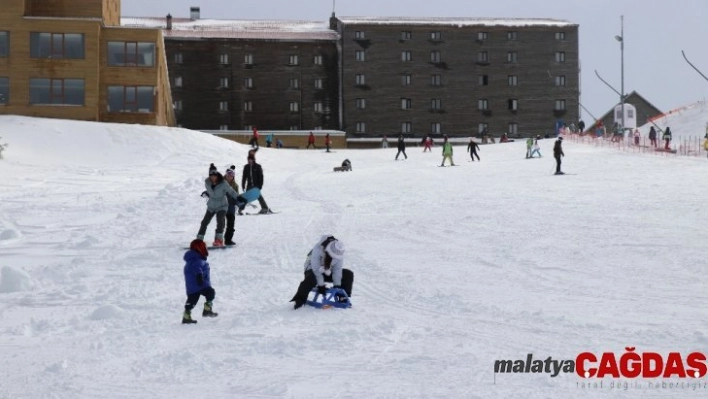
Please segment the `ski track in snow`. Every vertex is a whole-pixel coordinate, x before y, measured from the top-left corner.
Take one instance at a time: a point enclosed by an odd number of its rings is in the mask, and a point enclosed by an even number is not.
[[[576,375],[493,375],[494,360],[524,358],[528,352],[540,358],[569,359],[584,351],[621,353],[627,345],[642,351],[705,351],[707,311],[700,306],[708,297],[703,279],[706,241],[705,160],[652,158],[565,143],[564,169],[579,175],[560,178],[551,175],[554,164],[552,156],[532,163],[518,157],[525,152],[524,142],[482,146],[480,163],[466,163],[464,147],[454,147],[459,168],[439,168],[439,149],[429,154],[409,147],[407,162],[393,162],[396,150],[339,150],[335,156],[319,152],[261,149],[257,156],[265,171],[264,197],[279,215],[236,218],[237,249],[210,253],[217,319],[202,319],[197,306],[195,327],[179,325],[184,299],[182,248],[195,236],[206,205],[200,195],[209,163],[243,166],[248,148],[198,133],[181,130],[2,117],[3,137],[11,145],[0,164],[0,264],[12,278],[0,294],[0,366],[5,373],[0,383],[0,398],[191,397],[286,398],[491,398],[606,397],[611,392],[578,390]],[[302,262],[316,239],[327,232],[340,237],[348,248],[346,263],[354,272],[353,309],[324,311],[306,308],[294,312],[288,302],[302,277]],[[629,390],[621,396],[640,398],[705,396],[690,390]],[[331,172],[345,157],[352,160],[354,171],[344,174]],[[542,152],[551,154],[552,140],[542,140]]]

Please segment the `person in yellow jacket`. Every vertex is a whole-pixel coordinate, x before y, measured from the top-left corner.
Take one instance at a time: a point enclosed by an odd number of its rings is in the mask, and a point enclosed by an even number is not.
[[[453,156],[453,149],[451,144],[448,140],[448,136],[445,136],[444,141],[442,148],[442,152],[443,158],[442,164],[439,166],[445,166],[445,162],[448,158],[449,159],[452,166],[455,166],[452,156]]]
[[[708,156],[708,134],[706,134],[706,138],[703,143],[703,146],[704,148],[707,152],[707,158]]]

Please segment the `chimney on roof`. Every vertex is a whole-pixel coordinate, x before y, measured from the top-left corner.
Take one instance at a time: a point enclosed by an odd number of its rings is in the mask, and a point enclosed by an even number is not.
[[[329,18],[330,29],[333,30],[337,31],[338,29],[338,21],[336,17],[335,12],[332,12],[330,19]]]
[[[200,7],[190,7],[190,19],[194,21],[195,20],[199,20],[200,18]]]
[[[166,15],[166,28],[167,30],[171,30],[172,28],[172,18],[171,14],[168,13],[167,17]]]

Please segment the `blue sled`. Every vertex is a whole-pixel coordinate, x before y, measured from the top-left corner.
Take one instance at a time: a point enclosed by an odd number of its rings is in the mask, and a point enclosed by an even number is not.
[[[260,197],[261,193],[259,188],[254,187],[244,192],[236,198],[236,206],[242,211],[247,204],[256,200]]]
[[[317,291],[317,288],[315,288],[311,291],[315,293],[313,300],[307,300],[307,305],[320,309],[339,308],[343,309],[352,307],[351,301],[346,292],[346,291],[340,288],[329,288],[326,294],[322,296],[320,301],[320,295]],[[345,302],[339,302],[336,300],[336,296],[344,297],[348,300]]]

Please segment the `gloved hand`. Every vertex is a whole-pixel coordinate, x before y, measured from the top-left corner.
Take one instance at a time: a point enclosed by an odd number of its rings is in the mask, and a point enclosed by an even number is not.
[[[327,287],[324,285],[320,285],[322,286],[318,286],[317,289],[318,294],[323,295],[325,295],[327,292]]]
[[[202,198],[209,198],[209,195],[207,191],[205,189],[201,195]]]
[[[203,286],[204,284],[204,276],[202,274],[198,274],[196,277],[197,283],[199,286]]]

